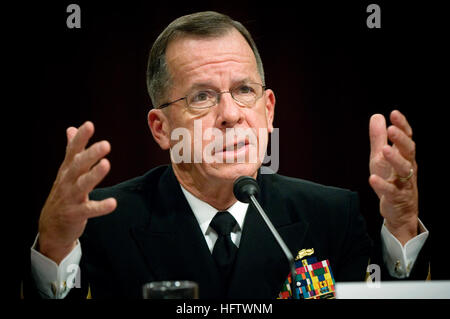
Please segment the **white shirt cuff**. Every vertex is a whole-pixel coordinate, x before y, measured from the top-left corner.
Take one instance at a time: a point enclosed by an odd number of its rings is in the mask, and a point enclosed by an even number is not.
[[[80,278],[81,273],[79,269],[79,265],[82,253],[80,244],[78,240],[75,247],[58,265],[52,260],[42,254],[35,249],[39,235],[38,234],[31,248],[31,272],[37,288],[41,297],[51,299],[62,299],[66,297],[72,287],[80,287],[81,283]]]
[[[405,278],[409,276],[420,251],[429,235],[429,231],[425,227],[419,219],[419,227],[420,233],[415,237],[411,239],[403,246],[400,242],[386,227],[384,221],[381,231],[382,253],[384,262],[391,276],[397,278]]]

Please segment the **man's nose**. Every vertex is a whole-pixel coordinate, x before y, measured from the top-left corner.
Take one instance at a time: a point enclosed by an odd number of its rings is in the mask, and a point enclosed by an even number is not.
[[[221,92],[218,103],[217,108],[219,113],[217,118],[218,124],[217,122],[217,127],[222,128],[234,127],[237,123],[238,124],[242,123],[243,119],[243,114],[242,109],[233,98],[230,92]]]

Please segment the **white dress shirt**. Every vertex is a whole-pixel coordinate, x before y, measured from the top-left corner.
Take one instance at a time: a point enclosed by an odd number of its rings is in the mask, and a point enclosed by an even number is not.
[[[215,230],[209,225],[218,211],[218,210],[207,203],[199,199],[189,192],[183,187],[180,185],[185,196],[199,224],[206,241],[212,254],[213,248],[218,237],[218,236]],[[238,201],[226,210],[234,217],[237,222],[236,226],[231,233],[231,239],[236,246],[239,247],[241,235],[242,233],[244,220],[247,210],[249,204]]]
[[[81,245],[78,240],[74,249],[63,259],[59,265],[39,252],[35,249],[39,233],[31,249],[31,257],[32,275],[41,296],[45,298],[62,299],[68,294],[71,288],[72,284],[67,284],[68,280],[73,278],[77,278],[78,267],[73,267],[74,265],[78,266],[82,255]],[[381,235],[383,259],[388,270],[391,276],[398,278],[403,278],[408,277],[418,255],[425,242],[428,237],[429,233],[420,220],[419,221],[420,234],[408,241],[404,247],[389,231],[383,224],[381,231]],[[199,199],[182,187],[181,188],[198,222],[211,253],[217,238],[217,234],[209,225],[218,210],[207,203]],[[248,205],[238,201],[226,210],[236,219],[237,223],[231,234],[231,238],[234,244],[239,247],[243,227],[243,223],[247,212]]]

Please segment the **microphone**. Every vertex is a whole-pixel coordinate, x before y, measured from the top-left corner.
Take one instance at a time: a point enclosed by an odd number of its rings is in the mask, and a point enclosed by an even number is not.
[[[259,194],[259,187],[255,179],[248,176],[241,176],[234,181],[233,190],[234,195],[239,201],[252,204],[253,206],[259,213],[265,222],[272,234],[283,251],[289,263],[291,270],[291,288],[292,294],[294,299],[299,299],[299,296],[296,291],[295,280],[296,271],[295,268],[294,258],[292,254],[287,246],[258,202],[255,197]]]

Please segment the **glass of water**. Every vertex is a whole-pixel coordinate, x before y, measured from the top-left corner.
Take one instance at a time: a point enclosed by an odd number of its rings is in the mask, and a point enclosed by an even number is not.
[[[151,282],[143,285],[143,298],[146,299],[198,299],[198,284],[192,281],[160,281],[156,282]]]

